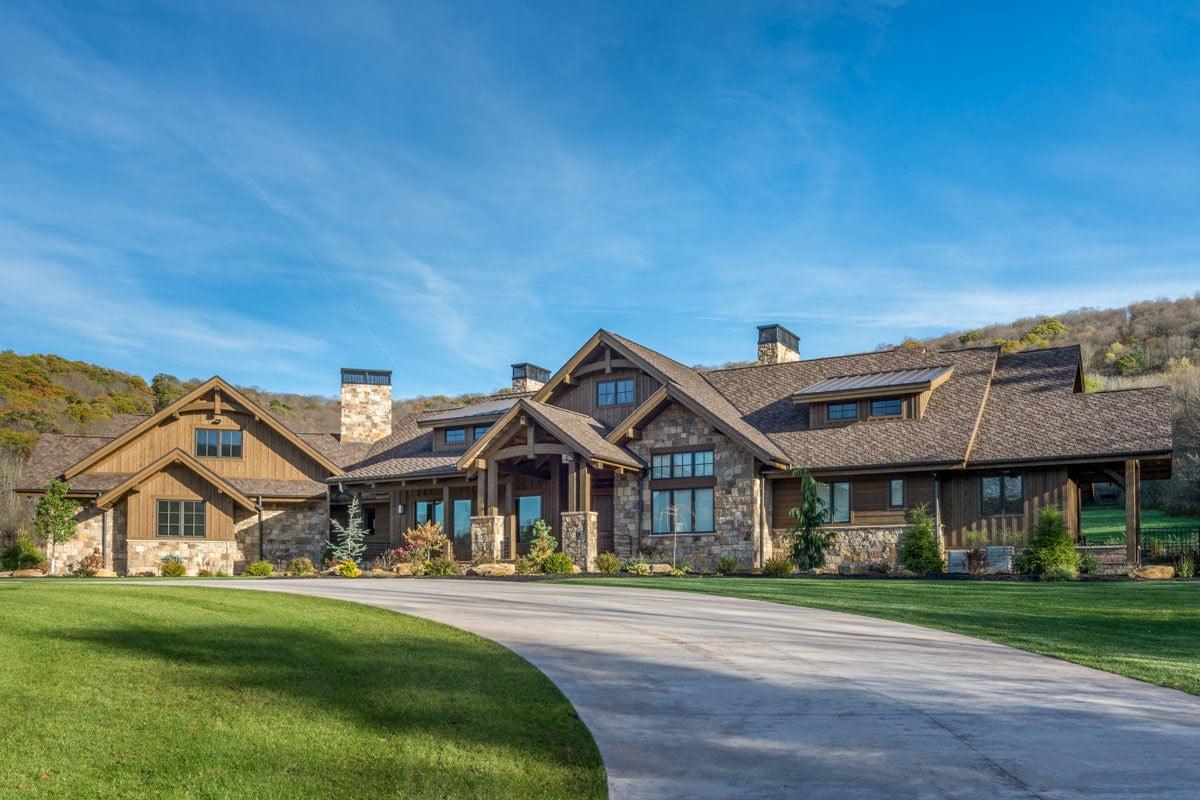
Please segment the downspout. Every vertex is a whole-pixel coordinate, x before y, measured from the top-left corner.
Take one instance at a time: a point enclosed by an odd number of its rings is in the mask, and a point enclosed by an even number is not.
[[[262,496],[257,497],[255,506],[257,511],[258,519],[259,547],[259,560],[265,560],[265,536],[264,513]]]

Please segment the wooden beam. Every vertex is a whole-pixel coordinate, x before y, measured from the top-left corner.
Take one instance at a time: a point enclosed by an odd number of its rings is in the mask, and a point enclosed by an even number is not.
[[[486,491],[487,475],[486,462],[482,462],[477,468],[476,477],[476,496],[475,513],[482,516],[486,514]]]
[[[498,514],[498,478],[499,466],[495,460],[489,459],[487,467],[487,499],[486,503],[488,515],[494,516]]]
[[[567,511],[572,512],[579,510],[578,505],[579,494],[578,489],[578,475],[576,462],[572,461],[566,463],[567,479]]]
[[[536,441],[536,421],[529,419],[526,433],[527,441],[526,443],[527,457],[532,460],[536,455],[535,451]]]
[[[513,481],[509,480],[505,485],[505,503],[504,507],[506,531],[509,545],[510,558],[514,560],[517,558],[517,518],[515,514],[515,497]]]
[[[582,459],[579,464],[580,474],[580,482],[581,494],[579,506],[579,510],[584,511],[591,511],[591,472],[587,462]]]
[[[1125,483],[1125,478],[1121,473],[1114,469],[1102,467],[1098,470],[1108,477],[1111,482],[1124,489]]]
[[[512,458],[525,459],[531,458],[535,455],[556,454],[573,454],[574,450],[570,446],[553,443],[543,442],[534,444],[532,456],[528,451],[528,445],[518,445],[501,449],[491,453],[491,459],[500,460]]]
[[[452,508],[449,485],[443,485],[442,489],[443,517],[444,523],[447,529],[442,532],[447,538],[445,554],[447,558],[453,558],[453,551],[452,534],[449,532],[453,530]]]
[[[222,403],[220,389],[214,391],[214,416],[221,416],[222,412],[222,408],[221,403]]]
[[[1127,561],[1132,564],[1139,563],[1140,556],[1140,465],[1137,459],[1130,459],[1125,461],[1125,493]]]

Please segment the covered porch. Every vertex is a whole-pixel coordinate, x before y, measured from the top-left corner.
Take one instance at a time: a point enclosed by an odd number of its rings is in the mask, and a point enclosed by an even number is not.
[[[1115,498],[1124,509],[1124,557],[1127,564],[1140,564],[1143,560],[1144,544],[1142,534],[1142,504],[1143,500],[1142,481],[1167,479],[1171,474],[1171,459],[1132,459],[1081,464],[1072,469],[1072,477],[1080,485],[1109,485],[1120,491]],[[1080,533],[1083,540],[1087,541],[1088,532],[1082,521],[1084,514],[1081,507],[1078,512],[1081,523]],[[1096,494],[1093,489],[1090,494]]]

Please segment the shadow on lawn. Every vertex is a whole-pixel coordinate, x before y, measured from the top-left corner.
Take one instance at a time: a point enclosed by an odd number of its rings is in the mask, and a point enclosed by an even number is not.
[[[155,658],[183,667],[197,688],[271,693],[278,703],[373,726],[386,733],[419,732],[466,747],[481,745],[526,751],[526,755],[565,766],[585,766],[598,760],[573,709],[552,684],[518,657],[492,644],[418,624],[401,639],[365,632],[327,633],[280,624],[250,622],[243,624],[200,624],[153,628],[125,625],[97,630],[64,631],[60,638],[124,653]],[[524,733],[529,730],[543,731],[546,742]],[[521,703],[511,700],[519,692]]]

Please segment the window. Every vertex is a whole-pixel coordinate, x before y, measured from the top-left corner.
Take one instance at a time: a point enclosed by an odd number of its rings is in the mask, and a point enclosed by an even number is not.
[[[444,434],[446,444],[462,443],[465,442],[466,436],[466,428],[447,428]]]
[[[1023,477],[1019,475],[997,475],[985,476],[981,478],[981,508],[983,516],[993,516],[1005,514],[1020,514],[1024,512],[1023,495]]]
[[[830,403],[827,407],[827,421],[851,420],[857,418],[858,414],[858,402],[842,402],[840,403]]]
[[[892,508],[899,508],[905,506],[905,480],[902,478],[898,479],[890,479],[889,484],[888,505]]]
[[[824,483],[817,483],[817,492],[826,510],[826,521],[832,523],[850,523],[850,482],[838,482],[828,484]]]
[[[157,536],[205,537],[205,501],[158,500],[156,504],[157,518]]]
[[[714,531],[713,488],[694,488],[690,489],[660,490],[652,492],[652,533],[660,535],[674,533],[706,533]],[[672,521],[675,527],[672,531]]]
[[[533,523],[542,518],[542,499],[540,495],[530,495],[528,496],[517,496],[516,501],[519,533],[522,543],[531,540]]]
[[[417,525],[432,521],[444,529],[444,508],[442,500],[417,500],[415,503],[415,521]]]
[[[471,524],[472,502],[469,498],[453,499],[453,536],[455,540],[470,539]]]
[[[597,383],[597,406],[603,406],[632,404],[634,400],[634,379],[622,379],[620,380],[602,381]]]
[[[652,455],[652,472],[651,477],[655,479],[709,477],[713,476],[713,450],[704,450]]]
[[[870,412],[872,417],[887,416],[900,416],[902,407],[901,397],[892,397],[890,398],[882,398],[871,401]]]
[[[476,425],[473,429],[473,439],[476,441],[480,440],[487,432],[491,426],[489,425]]]
[[[241,458],[243,451],[243,431],[237,430],[195,429],[195,456],[202,457]]]

